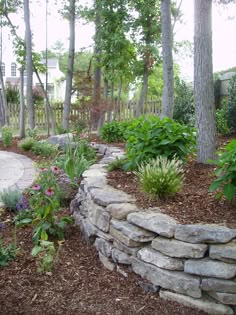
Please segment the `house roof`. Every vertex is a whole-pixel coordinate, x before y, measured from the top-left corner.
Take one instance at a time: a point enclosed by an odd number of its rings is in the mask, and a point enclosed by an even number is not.
[[[50,67],[55,67],[56,68],[58,63],[58,59],[54,58],[49,58],[47,62],[49,68]],[[41,62],[44,64],[46,64],[46,59],[42,59]]]

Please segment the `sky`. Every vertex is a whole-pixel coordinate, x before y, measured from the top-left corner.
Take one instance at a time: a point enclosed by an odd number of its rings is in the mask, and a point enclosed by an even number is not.
[[[231,17],[236,15],[236,5],[230,5],[227,11],[214,5],[213,6],[213,67],[214,71],[224,70],[230,67],[236,66],[236,42],[232,35],[236,27],[236,19],[232,19]],[[46,16],[45,1],[40,1],[40,3],[36,4],[37,0],[32,0],[31,9],[31,26],[33,34],[33,41],[35,45],[35,50],[38,51],[45,50],[46,44]],[[48,25],[48,48],[52,47],[54,43],[58,40],[62,41],[66,49],[68,48],[69,29],[68,22],[60,18],[60,16],[55,9],[51,11],[49,6]],[[179,25],[178,23],[176,26],[176,41],[187,40],[193,43],[193,8],[194,0],[183,0],[181,9],[183,13],[183,24]],[[76,25],[76,51],[84,47],[91,47],[93,43],[93,39],[94,29],[93,25],[87,25],[77,22]],[[177,60],[181,67],[183,76],[190,78],[193,76],[193,58],[185,56],[178,57]],[[20,16],[15,16],[13,22],[20,27],[18,31],[23,37],[24,33],[24,25],[23,20],[18,17]]]

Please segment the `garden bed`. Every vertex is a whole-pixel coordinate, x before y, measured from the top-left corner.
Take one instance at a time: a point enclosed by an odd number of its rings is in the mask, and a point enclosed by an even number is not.
[[[59,259],[56,263],[52,272],[45,274],[38,273],[35,259],[30,254],[32,247],[32,227],[17,230],[17,245],[21,249],[16,260],[6,267],[0,269],[0,314],[77,314],[144,314],[196,314],[200,315],[206,313],[185,307],[173,302],[167,302],[159,298],[157,294],[145,293],[138,285],[140,278],[127,270],[129,277],[125,278],[117,273],[106,270],[99,261],[97,252],[94,248],[86,244],[78,228],[69,226],[67,230],[64,243],[60,252]],[[182,196],[177,197],[170,202],[178,203],[178,207],[167,207],[168,213],[184,223],[203,222],[217,222],[236,225],[235,203],[231,210],[223,203],[224,211],[218,211],[219,215],[214,212],[215,206],[215,200],[212,194],[213,205],[204,217],[202,208],[199,210],[198,202],[203,199],[203,204],[207,205],[207,201],[201,192],[208,187],[204,176],[213,170],[209,167],[193,163],[188,173],[189,182],[187,185],[190,190]],[[144,198],[135,187],[136,183],[131,174],[127,175],[121,172],[111,172],[110,177],[110,183],[115,183],[116,187],[135,194],[138,202],[143,202],[144,207],[159,205],[164,208],[164,204],[155,204]],[[11,242],[13,237],[13,226],[11,222],[11,215],[4,219],[9,219],[4,238],[6,243]],[[12,146],[6,150],[22,154],[24,152],[16,146],[16,140]],[[196,188],[190,188],[190,183],[194,183],[198,186],[197,198],[192,197],[191,204],[188,198],[192,193],[196,194]],[[25,154],[37,161],[41,160],[31,153]],[[95,136],[92,141],[100,141]],[[185,210],[184,203],[190,205]],[[199,178],[193,182],[192,178]],[[69,209],[65,209],[68,215]]]

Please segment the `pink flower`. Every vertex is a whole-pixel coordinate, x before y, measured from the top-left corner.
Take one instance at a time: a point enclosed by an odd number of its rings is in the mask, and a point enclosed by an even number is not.
[[[39,191],[41,188],[41,186],[37,184],[33,186],[32,189],[36,191]]]
[[[51,166],[51,171],[56,174],[60,173],[59,172],[59,168],[56,166]]]
[[[54,195],[54,192],[52,188],[50,186],[45,192],[45,193],[47,196],[51,196]]]

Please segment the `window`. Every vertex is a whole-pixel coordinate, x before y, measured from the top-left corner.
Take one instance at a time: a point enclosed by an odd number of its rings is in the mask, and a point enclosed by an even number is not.
[[[48,96],[50,100],[54,99],[54,84],[50,84],[50,82],[47,86],[47,90]]]
[[[11,65],[11,75],[12,77],[16,77],[16,63],[13,62]]]
[[[2,76],[4,77],[5,75],[5,63],[1,63]]]

